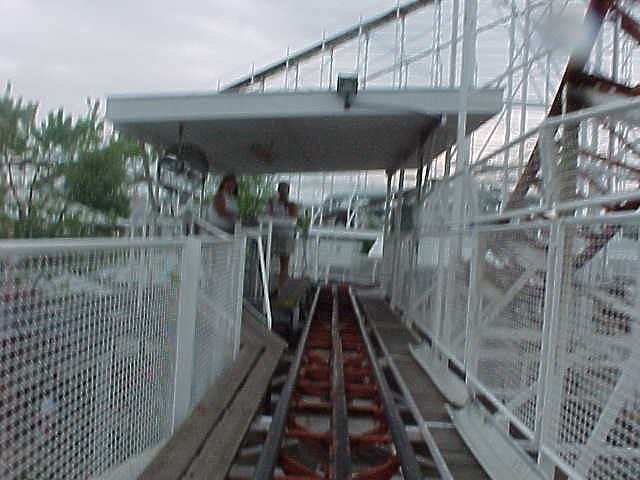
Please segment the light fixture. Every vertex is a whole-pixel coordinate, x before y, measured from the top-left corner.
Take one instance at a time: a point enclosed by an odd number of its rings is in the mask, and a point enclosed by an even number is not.
[[[340,97],[344,99],[344,108],[348,110],[351,106],[353,99],[357,94],[358,90],[358,78],[357,74],[354,73],[350,74],[339,74],[337,82],[337,92]]]

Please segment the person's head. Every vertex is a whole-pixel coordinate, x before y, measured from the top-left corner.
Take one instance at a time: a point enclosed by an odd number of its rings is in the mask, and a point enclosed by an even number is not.
[[[290,187],[288,183],[286,182],[281,182],[278,184],[277,191],[279,200],[284,201],[288,201],[289,197]]]
[[[219,185],[218,189],[218,193],[225,193],[229,195],[236,196],[238,195],[238,186],[236,176],[233,174],[226,174],[222,179]]]

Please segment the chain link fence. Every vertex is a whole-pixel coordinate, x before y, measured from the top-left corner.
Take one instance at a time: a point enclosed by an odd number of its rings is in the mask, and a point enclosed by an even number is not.
[[[4,242],[0,258],[0,478],[10,480],[39,479],[82,479],[102,476],[166,440],[224,368],[230,364],[239,339],[238,278],[237,257],[245,252],[236,240],[208,242],[193,240],[88,239],[84,240]],[[182,403],[184,384],[189,387]],[[190,265],[202,265],[194,270]]]

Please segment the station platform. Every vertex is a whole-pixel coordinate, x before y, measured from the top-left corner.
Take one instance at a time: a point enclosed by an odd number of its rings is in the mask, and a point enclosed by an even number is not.
[[[418,333],[407,328],[385,300],[365,294],[357,296],[367,321],[376,328],[407,387],[413,400],[430,431],[454,479],[490,479],[465,444],[452,422],[446,407],[448,403],[431,379],[422,369],[410,353],[409,345],[421,342]]]

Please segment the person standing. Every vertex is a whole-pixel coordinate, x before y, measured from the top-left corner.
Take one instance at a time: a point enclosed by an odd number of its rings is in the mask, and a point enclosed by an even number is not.
[[[239,218],[238,197],[238,185],[235,175],[231,174],[227,174],[222,179],[215,195],[214,196],[212,205],[208,206],[206,219],[215,226],[228,233],[233,234],[235,225]]]
[[[269,200],[266,207],[266,212],[273,220],[272,248],[273,254],[279,257],[279,262],[280,270],[278,280],[278,288],[281,288],[289,276],[289,264],[291,256],[295,248],[295,223],[298,213],[298,208],[296,204],[289,201],[290,185],[285,182],[279,182],[277,189],[277,193],[276,197]]]

